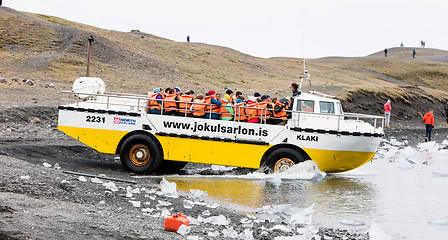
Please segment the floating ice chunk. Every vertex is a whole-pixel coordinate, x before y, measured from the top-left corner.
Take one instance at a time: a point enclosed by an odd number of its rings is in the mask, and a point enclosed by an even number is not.
[[[103,186],[107,189],[111,191],[115,192],[119,190],[116,186],[115,183],[111,182],[106,182],[101,186]]]
[[[302,236],[294,235],[292,236],[283,236],[275,237],[274,240],[309,240],[309,239]]]
[[[213,209],[215,209],[219,207],[221,205],[219,203],[215,202],[212,203],[208,204],[207,203],[207,207]]]
[[[229,228],[227,228],[222,231],[223,236],[226,238],[238,238],[238,233],[231,227]]]
[[[130,192],[133,194],[140,194],[141,193],[140,188],[131,189],[133,188],[131,188]]]
[[[444,226],[448,225],[448,217],[445,217],[441,218],[435,219],[428,221],[429,224],[434,225],[440,225]]]
[[[282,225],[275,225],[271,230],[271,231],[275,230],[279,230],[285,232],[290,232],[293,230],[288,229],[286,226]]]
[[[334,238],[330,236],[326,235],[324,235],[323,238],[325,240],[333,240]]]
[[[217,216],[214,216],[207,219],[207,221],[211,223],[211,224],[225,226],[229,225],[230,222],[229,221],[225,216],[221,215]]]
[[[103,184],[103,180],[95,177],[96,178],[91,178],[91,182],[101,184]]]
[[[31,179],[30,178],[30,176],[28,175],[24,175],[26,176],[20,176],[20,179],[25,180]]]
[[[391,138],[389,141],[390,144],[396,146],[403,146],[409,142],[406,140],[403,142],[401,142],[395,139],[396,138]]]
[[[183,203],[184,208],[189,209],[193,208],[194,204],[194,202],[190,200],[185,199],[184,198]]]
[[[54,168],[56,170],[60,170],[61,168],[59,164],[57,163],[55,163]]]
[[[394,239],[393,237],[385,233],[378,224],[373,221],[372,220],[371,226],[368,232],[369,234],[370,240],[390,240]]]
[[[194,201],[194,205],[202,206],[206,206],[207,204],[203,202],[199,201]]]
[[[159,200],[158,199],[158,203],[162,206],[168,206],[172,205],[172,203],[167,201]]]
[[[155,210],[152,208],[142,208],[141,211],[145,213],[151,213]]]
[[[188,235],[187,240],[199,240],[199,237],[197,236],[189,236]]]
[[[130,200],[129,202],[135,207],[139,208],[141,206],[141,202],[139,201],[134,201]]]
[[[151,200],[155,200],[156,198],[156,196],[151,196],[149,197]]]
[[[249,220],[251,219],[244,217],[246,218],[242,218],[240,219],[240,223],[244,224],[248,224],[252,222],[252,220]]]
[[[171,216],[171,214],[169,210],[165,209],[163,209],[160,214],[161,217],[167,217]]]
[[[446,140],[443,140],[443,142],[441,144],[445,146],[447,146],[448,144],[448,140],[444,139]]]
[[[201,216],[198,216],[197,220],[199,221],[197,222],[205,223],[209,223],[210,222],[208,218],[205,218]]]
[[[87,179],[83,176],[79,176],[78,179],[79,181],[83,182],[87,182]]]
[[[198,198],[200,197],[204,197],[208,196],[208,193],[205,191],[204,191],[197,189],[190,189],[190,193],[191,192],[193,196]]]
[[[210,214],[211,214],[209,210],[208,209],[204,211],[201,213],[203,216],[210,216]]]
[[[176,198],[178,197],[178,194],[176,188],[176,183],[174,182],[170,182],[163,177],[163,178],[160,183],[161,192],[162,192],[164,196]]]
[[[190,227],[187,226],[183,224],[180,226],[179,227],[177,231],[178,234],[184,235],[189,233],[190,231]]]
[[[291,224],[311,224],[312,220],[312,214],[314,213],[314,209],[315,203],[313,203],[310,207],[306,208],[298,209],[292,214],[290,219],[289,222]]]
[[[348,219],[344,220],[341,220],[340,223],[344,225],[355,226],[362,226],[366,224],[365,222],[356,220]]]
[[[51,168],[52,166],[52,165],[46,162],[45,161],[42,165],[47,168]]]
[[[239,235],[239,239],[246,240],[252,240],[254,239],[253,234],[253,232],[249,229],[245,229],[244,232]]]
[[[211,169],[214,171],[230,171],[234,169],[235,169],[235,167],[231,167],[218,165],[211,165]]]
[[[208,232],[208,236],[211,237],[216,237],[220,235],[220,232],[218,231],[214,231],[212,232]]]
[[[104,202],[106,201],[103,200],[99,201],[99,203],[100,205],[104,205],[106,203]]]
[[[157,192],[157,189],[149,189],[151,190],[147,189],[146,190],[145,189],[146,193],[151,194],[153,194]]]
[[[132,198],[133,196],[134,195],[130,192],[127,192],[126,195],[127,198]]]
[[[275,214],[271,213],[264,212],[257,214],[257,219],[254,221],[258,223],[268,221],[272,223],[272,222],[276,222],[276,221],[280,220],[280,217]]]

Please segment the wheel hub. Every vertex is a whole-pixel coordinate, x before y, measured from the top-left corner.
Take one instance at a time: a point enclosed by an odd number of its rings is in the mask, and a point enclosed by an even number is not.
[[[132,163],[133,164],[137,166],[143,166],[149,162],[150,156],[150,152],[147,146],[143,144],[136,144],[130,149],[129,153],[129,157]]]
[[[279,173],[284,171],[288,169],[294,165],[296,164],[290,159],[288,158],[280,158],[276,163],[274,167],[274,171],[275,173]]]

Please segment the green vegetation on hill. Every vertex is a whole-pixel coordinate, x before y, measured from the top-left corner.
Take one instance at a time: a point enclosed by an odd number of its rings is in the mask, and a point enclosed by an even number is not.
[[[6,104],[31,104],[31,99],[35,98],[39,103],[58,104],[63,96],[57,93],[61,90],[70,90],[74,79],[85,75],[87,40],[91,35],[95,38],[91,75],[102,78],[105,82],[109,91],[144,94],[156,87],[169,87],[178,86],[182,89],[193,89],[198,93],[205,92],[212,88],[222,93],[227,88],[241,91],[247,95],[257,92],[266,93],[276,96],[290,96],[289,83],[298,81],[303,69],[302,59],[286,58],[258,58],[224,47],[210,45],[203,43],[191,43],[177,42],[141,32],[122,32],[107,30],[68,21],[60,18],[38,14],[24,13],[0,6],[0,78],[7,78],[8,84],[1,84],[0,101]],[[324,58],[307,60],[307,67],[311,73],[313,90],[330,93],[347,102],[356,102],[358,97],[366,95],[378,100],[379,108],[370,108],[362,107],[363,101],[353,105],[348,109],[359,112],[382,114],[380,101],[390,98],[406,103],[421,99],[429,99],[439,108],[448,95],[448,52],[435,49],[416,49],[418,58],[412,59],[412,48],[391,48],[386,59],[381,51],[365,57],[357,58]],[[10,81],[14,77],[22,79],[34,79],[35,86],[28,86]],[[50,83],[56,88],[47,88]]]

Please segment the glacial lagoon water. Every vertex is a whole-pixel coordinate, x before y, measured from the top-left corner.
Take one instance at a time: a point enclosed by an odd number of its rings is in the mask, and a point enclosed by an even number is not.
[[[434,142],[421,144],[415,148],[407,147],[405,143],[393,139],[385,140],[372,161],[357,169],[341,174],[327,174],[312,170],[312,162],[296,166],[288,173],[267,175],[260,173],[253,173],[245,175],[235,175],[229,168],[215,167],[215,171],[224,171],[224,175],[200,176],[194,175],[178,177],[169,177],[168,180],[176,182],[178,189],[187,192],[191,189],[198,189],[207,192],[210,198],[238,211],[250,213],[260,208],[267,206],[287,204],[299,208],[308,208],[314,203],[313,223],[319,226],[353,230],[368,231],[374,221],[384,232],[396,239],[444,239],[448,234],[448,150],[443,148],[448,147],[448,139],[441,143]]]

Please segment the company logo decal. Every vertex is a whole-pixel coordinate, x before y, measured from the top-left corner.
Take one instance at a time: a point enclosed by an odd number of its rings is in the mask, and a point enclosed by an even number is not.
[[[116,117],[114,117],[114,124],[119,124],[134,125],[136,124],[136,120],[135,119],[131,119]]]

